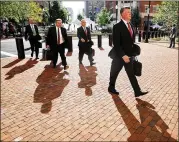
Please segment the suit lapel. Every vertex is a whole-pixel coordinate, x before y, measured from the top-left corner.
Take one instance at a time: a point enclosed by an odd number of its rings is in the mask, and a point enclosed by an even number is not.
[[[123,21],[122,19],[121,22],[124,28],[128,34],[129,37],[133,40],[129,31],[129,30]],[[132,30],[133,32],[133,29],[131,25]],[[134,32],[133,33],[134,35]]]
[[[56,41],[57,44],[57,36],[56,25],[53,29]]]

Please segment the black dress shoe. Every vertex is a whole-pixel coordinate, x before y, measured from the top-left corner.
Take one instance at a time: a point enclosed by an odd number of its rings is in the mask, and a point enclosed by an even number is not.
[[[135,93],[135,97],[143,96],[144,95],[148,93],[148,91],[144,92]]]
[[[70,67],[65,65],[64,68],[64,70],[66,70]]]
[[[96,64],[97,63],[92,62],[91,64],[90,62],[90,66],[92,66]]]
[[[37,56],[36,59],[39,59]]]
[[[119,91],[118,93],[114,88],[110,88],[109,86],[108,91],[109,93],[119,95]]]

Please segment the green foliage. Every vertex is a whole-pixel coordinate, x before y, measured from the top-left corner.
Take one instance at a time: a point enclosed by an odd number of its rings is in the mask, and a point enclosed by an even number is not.
[[[38,22],[41,22],[42,18],[42,10],[39,5],[35,2],[16,1],[1,1],[0,4],[1,14],[1,18],[9,18],[13,19],[17,22],[22,22],[28,18],[29,17],[31,17]]]
[[[101,10],[99,14],[98,12],[97,18],[97,22],[100,26],[104,26],[108,24],[110,24],[110,12],[106,11],[108,10],[104,8],[104,9]]]
[[[141,21],[141,18],[138,7],[137,7],[133,9],[132,10],[132,17],[131,22],[136,28],[140,25]]]
[[[77,17],[77,18],[80,22],[84,17],[80,14],[78,14]]]
[[[61,20],[62,18],[63,23],[66,23],[67,22],[68,12],[65,8],[63,8],[61,4],[59,4],[61,3],[57,1],[53,1],[52,4],[52,6],[49,11],[50,17],[50,19],[49,19],[51,23],[54,23],[56,19],[60,18]]]
[[[178,5],[177,1],[163,1],[161,5],[158,8],[156,14],[154,14],[153,22],[156,23],[163,23],[168,27],[169,27],[174,24],[178,25],[177,24],[177,20],[178,16],[177,18],[178,14],[177,15],[178,11]]]

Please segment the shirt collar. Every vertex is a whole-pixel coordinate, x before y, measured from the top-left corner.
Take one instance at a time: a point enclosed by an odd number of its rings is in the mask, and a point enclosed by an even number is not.
[[[61,29],[61,27],[57,27],[56,25],[56,29],[59,29],[57,28]]]
[[[127,20],[122,19],[125,24],[127,25],[129,23],[130,25],[130,22],[125,21]]]

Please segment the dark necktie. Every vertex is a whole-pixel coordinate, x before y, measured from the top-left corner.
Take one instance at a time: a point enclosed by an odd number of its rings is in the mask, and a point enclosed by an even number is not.
[[[84,30],[87,37],[87,29],[85,27]]]

